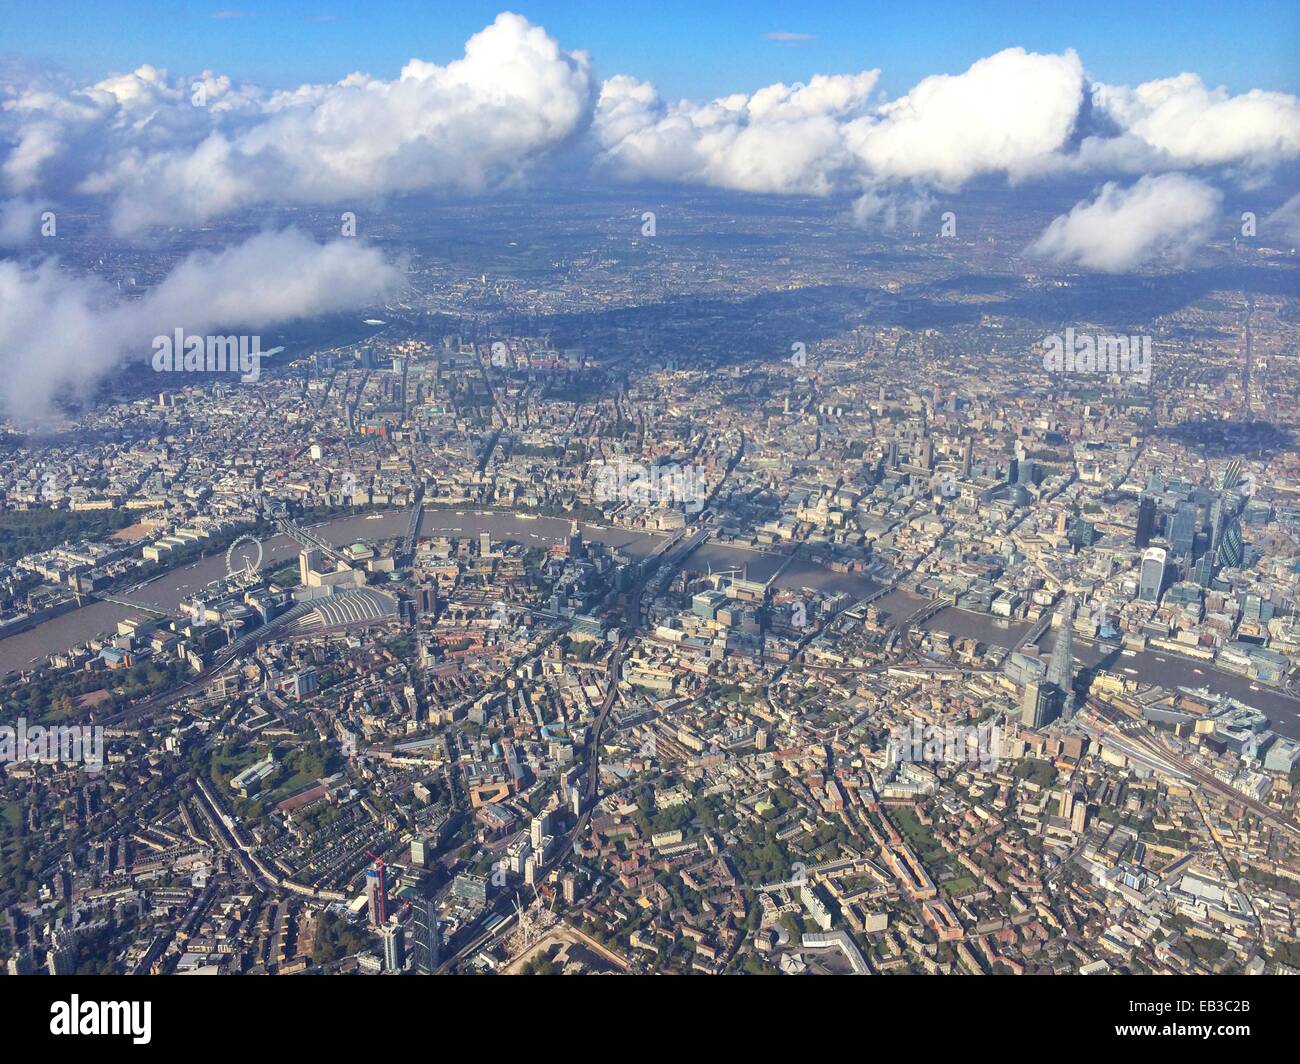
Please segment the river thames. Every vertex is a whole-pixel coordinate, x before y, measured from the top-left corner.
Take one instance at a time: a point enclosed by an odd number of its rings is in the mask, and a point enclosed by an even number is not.
[[[1170,688],[1204,686],[1264,710],[1278,732],[1300,739],[1300,701],[1274,688],[1213,668],[1211,664],[1152,651],[1128,654],[1075,639],[1075,658],[1080,665],[1093,666],[1106,659],[1106,667],[1129,678]],[[46,655],[72,647],[113,629],[123,618],[148,616],[148,610],[107,602],[95,602],[39,624],[26,631],[0,639],[0,673],[27,667]],[[486,530],[496,539],[541,547],[563,542],[570,531],[567,519],[452,508],[425,508],[420,524],[419,536],[475,536]],[[114,596],[166,614],[174,614],[180,602],[228,573],[225,552],[173,568],[132,592]],[[401,539],[406,533],[409,510],[393,510],[377,514],[342,516],[309,527],[336,547],[355,542]],[[710,542],[691,555],[692,568],[708,571],[740,570],[748,580],[766,581],[783,566],[784,554]],[[925,627],[1003,647],[1013,647],[1030,624],[949,608],[925,622]],[[841,590],[862,598],[881,586],[862,574],[840,574],[799,556],[782,571],[774,584],[785,589]],[[607,544],[633,557],[645,557],[663,540],[664,535],[581,522],[583,537]],[[262,566],[293,561],[301,547],[282,533],[260,543]],[[878,605],[894,618],[903,618],[924,604],[918,597],[897,590],[883,597]],[[248,543],[237,552],[236,566],[256,559],[257,549]],[[1050,629],[1039,645],[1050,650],[1055,635]]]

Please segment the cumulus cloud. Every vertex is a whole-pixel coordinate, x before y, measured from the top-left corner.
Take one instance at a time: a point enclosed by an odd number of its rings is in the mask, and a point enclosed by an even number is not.
[[[1275,234],[1286,240],[1300,243],[1300,191],[1292,196],[1281,206],[1266,217],[1261,235],[1267,239],[1273,239]]]
[[[926,179],[941,187],[956,188],[979,174],[1001,172],[1016,178],[1043,157],[1064,148],[1073,129],[1085,90],[1082,63],[1072,50],[1060,56],[1030,53],[1013,47],[976,62],[963,75],[927,77],[903,98],[883,106],[876,115],[856,121],[849,130],[849,143],[869,175],[876,179]]]
[[[1148,82],[1136,87],[1097,85],[1092,98],[1097,107],[1128,135],[1158,154],[1155,160],[1171,165],[1190,167],[1235,164],[1257,167],[1269,166],[1300,155],[1300,99],[1283,93],[1255,90],[1232,97],[1224,87],[1210,91],[1196,74],[1184,73],[1176,77]]]
[[[586,54],[564,51],[544,30],[508,12],[468,40],[463,57],[443,66],[413,58],[391,82],[356,73],[333,85],[303,86],[291,92],[264,94],[208,72],[192,83],[148,66],[77,92],[24,92],[4,101],[4,120],[15,146],[4,159],[3,176],[11,194],[29,192],[62,161],[80,178],[74,190],[113,198],[115,228],[122,233],[151,226],[201,223],[246,205],[262,203],[332,203],[424,189],[478,190],[515,177],[533,160],[583,130],[589,120],[594,92]]]
[[[934,205],[934,197],[923,189],[886,190],[880,187],[869,189],[854,202],[852,214],[855,223],[865,229],[877,227],[886,231],[893,231],[901,224],[908,229],[915,230]]]
[[[1223,196],[1215,189],[1191,176],[1174,173],[1144,177],[1127,189],[1108,181],[1093,200],[1078,203],[1068,214],[1057,217],[1028,250],[1029,255],[1102,272],[1123,272],[1161,255],[1184,258],[1208,239]]]
[[[133,358],[146,359],[153,336],[172,334],[177,327],[193,335],[217,330],[260,329],[322,314],[351,310],[380,303],[400,289],[403,272],[374,249],[348,238],[321,245],[296,230],[263,233],[221,252],[195,252],[178,264],[162,282],[139,299],[124,299],[116,289],[96,277],[73,274],[51,257],[30,265],[0,260],[0,412],[21,424],[37,424],[52,416],[55,398],[67,396],[84,401],[107,376]]]
[[[1010,48],[977,61],[961,74],[927,76],[896,101],[873,100],[878,72],[812,78],[807,87],[779,85],[706,103],[663,102],[653,85],[621,74],[604,82],[594,120],[600,167],[617,178],[680,181],[755,192],[813,194],[852,191],[860,195],[853,212],[858,221],[913,215],[929,190],[955,191],[973,179],[993,174],[1013,183],[1071,173],[1139,175],[1188,170],[1209,171],[1242,184],[1260,184],[1272,168],[1300,157],[1300,100],[1291,95],[1257,90],[1234,96],[1224,88],[1208,89],[1194,73],[1131,87],[1091,83],[1077,53],[1041,54]],[[767,100],[781,104],[765,113]]]
[[[41,219],[42,209],[36,202],[28,198],[16,197],[11,199],[0,201],[0,247],[20,246],[28,242],[37,232]]]
[[[865,224],[906,222],[937,192],[953,193],[971,181],[989,176],[1015,183],[1083,173],[1102,179],[1184,172],[1250,189],[1263,186],[1279,167],[1300,158],[1300,98],[1259,89],[1235,95],[1188,72],[1131,87],[1091,82],[1080,56],[1006,48],[957,73],[928,76],[891,101],[879,92],[879,70],[811,76],[807,83],[777,84],[708,101],[664,100],[652,82],[616,73],[597,87],[587,53],[569,50],[520,15],[504,13],[466,42],[463,55],[443,65],[414,58],[391,81],[356,72],[333,84],[309,84],[274,93],[210,72],[179,78],[148,64],[81,88],[24,64],[0,64],[0,197],[64,201],[74,193],[108,199],[117,233],[205,223],[252,205],[337,205],[349,210],[390,194],[446,190],[474,192],[544,174],[590,172],[602,178],[675,182],[754,193],[855,196],[854,218]],[[761,35],[779,44],[799,43],[813,35],[778,29]],[[568,149],[573,166],[540,168],[536,162]]]
[[[843,185],[854,164],[843,138],[847,120],[866,111],[880,71],[872,70],[853,75],[818,75],[806,84],[767,86],[751,95],[737,94],[697,106],[687,101],[665,104],[652,85],[622,74],[604,82],[596,108],[594,131],[601,150],[599,165],[621,178],[682,181],[751,192],[825,194]]]
[[[653,86],[626,76],[613,77],[602,87],[594,126],[606,162],[619,177],[684,181],[757,192],[820,194],[890,182],[924,182],[951,189],[980,174],[994,172],[1019,177],[1068,144],[1086,90],[1081,62],[1072,51],[1062,56],[1038,55],[1014,47],[978,62],[961,75],[927,77],[907,95],[891,103],[872,102],[879,70],[852,75],[816,76],[806,85],[772,85],[753,94],[724,97],[707,104],[663,103]]]
[[[23,88],[0,84],[0,140],[8,140],[12,146],[0,166],[0,188],[19,195],[38,191],[56,195],[75,192],[89,174],[116,165],[118,160],[152,152],[185,150],[203,141],[216,126],[257,107],[262,95],[256,88],[232,85],[229,78],[207,72],[190,79],[171,79],[164,71],[146,64],[127,74],[111,76],[87,87],[74,88],[47,78]]]

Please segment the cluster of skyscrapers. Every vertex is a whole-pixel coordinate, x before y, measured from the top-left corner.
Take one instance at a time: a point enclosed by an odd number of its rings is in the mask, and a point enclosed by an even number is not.
[[[1076,695],[1074,689],[1073,638],[1076,604],[1072,596],[1067,598],[1060,620],[1060,627],[1045,675],[1037,679],[1031,678],[1025,685],[1021,701],[1022,720],[1029,727],[1040,728],[1058,718],[1067,721],[1072,719],[1076,710]]]
[[[1137,518],[1136,545],[1145,551],[1142,563],[1139,596],[1141,601],[1159,603],[1171,563],[1180,569],[1186,578],[1208,588],[1219,568],[1239,568],[1245,563],[1246,549],[1241,529],[1241,513],[1249,491],[1244,490],[1241,461],[1233,460],[1226,466],[1216,490],[1198,489],[1177,503],[1165,520],[1165,538],[1169,548],[1151,547],[1151,540],[1155,536],[1159,510],[1154,496],[1144,495],[1140,500]]]

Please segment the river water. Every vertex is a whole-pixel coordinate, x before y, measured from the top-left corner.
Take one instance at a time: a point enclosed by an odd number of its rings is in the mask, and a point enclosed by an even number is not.
[[[1150,651],[1128,657],[1075,639],[1075,657],[1082,664],[1093,665],[1109,654],[1108,667],[1131,678],[1172,688],[1206,686],[1264,710],[1279,733],[1300,739],[1300,702],[1273,688],[1214,669],[1208,664]],[[147,611],[107,602],[96,602],[0,640],[0,675],[114,629],[119,620],[147,615]],[[475,536],[486,530],[496,539],[540,546],[563,542],[569,534],[569,520],[467,509],[425,508],[420,525],[420,536]],[[172,614],[181,601],[227,574],[225,553],[174,568],[135,591],[114,596]],[[336,517],[311,528],[336,547],[359,541],[389,540],[405,536],[410,511],[400,510],[373,515]],[[741,570],[747,580],[767,581],[785,560],[777,553],[709,542],[691,555],[690,568],[705,571]],[[1004,621],[959,609],[945,609],[924,625],[1006,648],[1014,645],[1030,624]],[[866,576],[839,574],[800,557],[781,573],[776,585],[791,589],[843,590],[862,597],[880,587]],[[603,542],[637,558],[649,554],[664,537],[659,534],[581,523],[584,538]],[[279,534],[261,544],[262,565],[293,560],[301,548],[291,538]],[[888,614],[900,619],[919,608],[923,600],[904,592],[891,592],[878,603]],[[236,552],[237,567],[245,556],[255,561],[256,549],[247,544]],[[1055,634],[1049,630],[1040,645],[1050,649]]]
[[[16,634],[0,639],[0,674],[24,667],[53,652],[68,649],[115,628],[120,619],[148,616],[148,611],[102,601],[66,613]],[[531,519],[515,514],[481,511],[425,508],[419,530],[421,536],[476,536],[486,529],[494,538],[541,546],[562,542],[569,536],[569,520],[541,517]],[[180,602],[228,574],[225,553],[180,565],[132,591],[115,593],[113,597],[172,614]],[[374,541],[404,537],[409,519],[409,510],[400,510],[371,515],[341,516],[311,527],[329,543],[339,546],[363,540]],[[637,558],[650,553],[663,536],[582,523],[584,537],[609,544]],[[275,535],[259,545],[262,566],[293,561],[301,547],[287,536]],[[257,559],[259,548],[245,543],[236,548],[232,562],[235,568]]]
[[[1091,667],[1104,661],[1107,670],[1134,680],[1167,688],[1206,688],[1258,708],[1268,715],[1275,731],[1288,737],[1300,739],[1300,701],[1280,689],[1213,668],[1213,664],[1150,650],[1129,654],[1099,644],[1082,642],[1076,635],[1073,647],[1076,664]],[[1030,622],[1001,620],[984,614],[951,608],[941,611],[922,625],[928,630],[946,631],[957,637],[970,637],[995,646],[1012,648],[1031,626]],[[901,592],[893,592],[880,599],[880,606],[901,618],[923,605],[923,599]],[[1055,644],[1056,631],[1050,627],[1038,643],[1040,650],[1048,653]]]

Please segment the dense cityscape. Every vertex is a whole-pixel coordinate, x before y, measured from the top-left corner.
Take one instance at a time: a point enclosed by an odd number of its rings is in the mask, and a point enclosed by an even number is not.
[[[309,240],[356,240],[398,283],[246,333],[176,317],[83,388],[54,385],[40,424],[8,402],[0,463],[0,961],[10,974],[1300,974],[1300,307],[1294,232],[1277,220],[1288,192],[1232,193],[1193,263],[1160,253],[1119,271],[1043,259],[1026,249],[1079,195],[992,184],[942,191],[889,229],[857,226],[840,200],[645,183],[449,199],[408,194],[376,207],[288,207]],[[104,206],[81,200],[58,214],[61,266],[97,276],[127,306],[167,305],[178,276],[235,236],[285,242],[283,207],[253,206],[223,229],[177,224],[148,244],[116,240]],[[2,267],[36,251],[36,230]]]

